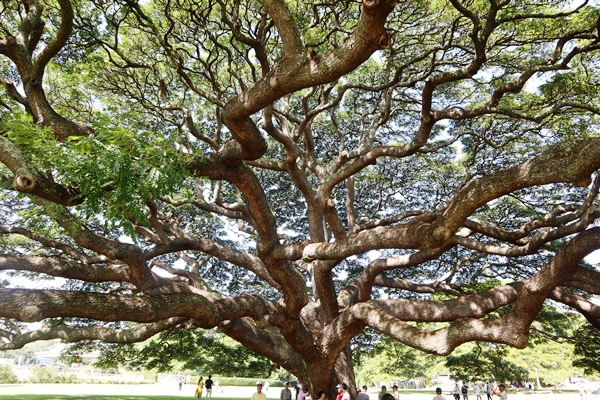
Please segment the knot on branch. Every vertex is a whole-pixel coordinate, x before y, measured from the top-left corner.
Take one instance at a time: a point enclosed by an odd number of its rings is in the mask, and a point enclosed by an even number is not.
[[[15,175],[13,181],[13,187],[18,191],[27,193],[31,192],[35,189],[36,185],[36,181],[33,175],[25,171],[19,170]]]
[[[311,262],[317,259],[316,252],[317,251],[319,247],[319,243],[312,243],[308,245],[303,249],[302,260],[306,262]]]
[[[447,227],[443,226],[438,226],[433,230],[432,234],[433,238],[437,241],[443,242],[450,238],[452,234],[452,233]]]
[[[519,334],[515,340],[514,347],[518,349],[523,349],[527,347],[528,343],[528,335],[526,334]]]
[[[383,32],[380,36],[378,40],[378,45],[381,50],[387,48],[391,41],[391,34],[387,32]]]
[[[262,315],[260,318],[256,319],[255,318],[255,323],[257,327],[257,328],[262,330],[265,329],[271,324],[270,317],[269,315]]]
[[[270,87],[274,89],[276,89],[279,87],[279,83],[276,75],[273,74],[269,79],[268,82]]]
[[[379,4],[379,0],[363,0],[363,4],[365,8],[370,9],[374,8]]]
[[[36,306],[32,305],[26,305],[19,313],[19,320],[23,322],[35,322],[39,321],[43,318],[43,314],[40,308]]]

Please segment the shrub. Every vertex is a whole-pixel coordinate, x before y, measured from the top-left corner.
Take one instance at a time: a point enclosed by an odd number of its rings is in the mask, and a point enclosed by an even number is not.
[[[78,383],[77,377],[73,374],[66,375],[64,374],[60,374],[55,368],[51,367],[44,367],[36,366],[32,368],[31,373],[29,380],[32,383]]]
[[[283,386],[284,382],[279,380],[274,379],[254,378],[228,377],[217,377],[213,376],[212,379],[214,382],[219,381],[220,386],[255,386],[258,381],[262,382],[269,381],[270,386]],[[198,379],[197,375],[190,380],[191,383],[196,383]],[[206,380],[208,376],[204,375],[204,380]]]
[[[6,364],[4,365],[0,365],[0,384],[8,384],[17,383],[18,381],[18,377],[13,371],[11,366]]]

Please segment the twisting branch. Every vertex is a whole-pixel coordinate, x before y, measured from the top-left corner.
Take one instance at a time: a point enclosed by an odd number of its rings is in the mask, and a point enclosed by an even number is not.
[[[185,318],[170,318],[153,323],[141,324],[128,329],[118,329],[95,326],[72,328],[63,326],[51,327],[42,327],[35,331],[18,334],[4,333],[0,333],[0,337],[6,340],[0,342],[0,350],[12,350],[21,348],[26,344],[41,340],[45,340],[60,339],[69,342],[76,342],[84,340],[101,340],[108,343],[116,343],[123,344],[141,342],[165,330],[179,325],[187,321]]]

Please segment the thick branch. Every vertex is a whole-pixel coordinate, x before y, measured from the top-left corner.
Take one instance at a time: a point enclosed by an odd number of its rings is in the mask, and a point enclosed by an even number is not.
[[[583,258],[600,247],[600,228],[593,228],[579,234],[561,247],[554,258],[530,278],[510,286],[503,286],[479,294],[466,296],[442,302],[422,302],[410,300],[377,300],[356,304],[346,311],[367,325],[375,328],[406,344],[424,351],[445,355],[462,343],[477,340],[508,344],[521,349],[527,345],[529,327],[541,308],[546,298],[551,297],[554,290],[569,280]],[[402,321],[443,322],[450,322],[450,326],[434,331],[425,331],[411,326]],[[493,320],[480,320],[488,313],[510,303],[515,304],[506,315]],[[573,304],[580,304],[581,311],[596,319],[597,308],[593,309],[581,302],[573,301]],[[559,301],[567,302],[566,297]]]
[[[233,298],[211,300],[191,292],[186,286],[180,285],[179,292],[150,296],[132,296],[87,292],[72,292],[56,290],[36,290],[0,288],[0,303],[4,305],[0,312],[0,317],[13,318],[23,322],[34,322],[49,318],[64,317],[87,318],[105,322],[116,321],[130,321],[142,323],[152,323],[174,317],[181,317],[195,320],[197,326],[208,329],[215,327],[223,321],[249,316],[257,321],[274,312],[272,306],[259,296],[243,295]]]
[[[25,193],[29,193],[55,203],[69,206],[79,204],[83,201],[66,188],[50,179],[45,175],[39,172],[24,153],[4,136],[0,136],[0,161],[8,167],[14,174],[13,186],[15,190]]]
[[[48,275],[70,279],[77,279],[88,282],[103,282],[107,281],[126,282],[131,282],[131,278],[129,274],[129,269],[124,264],[111,264],[104,266],[89,265],[46,257],[23,255],[0,254],[0,270],[17,270],[43,273]]]
[[[9,342],[0,341],[0,350],[10,350],[22,348],[25,345],[34,341],[58,339],[69,342],[76,342],[84,340],[101,340],[107,343],[118,343],[123,344],[141,342],[150,338],[156,334],[185,322],[186,318],[170,318],[155,323],[141,324],[129,329],[116,329],[99,326],[94,326],[77,328],[73,328],[61,326],[53,327],[43,327],[38,330],[21,334],[9,335],[0,335]]]

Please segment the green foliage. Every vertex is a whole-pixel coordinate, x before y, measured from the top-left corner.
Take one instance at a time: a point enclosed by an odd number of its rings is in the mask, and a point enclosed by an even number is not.
[[[381,381],[399,381],[428,376],[428,372],[435,364],[440,362],[444,358],[437,356],[431,355],[409,347],[389,338],[383,338],[379,344],[367,355],[363,355],[360,359],[362,361],[357,373],[357,383],[371,385]]]
[[[476,342],[475,345],[464,346],[471,350],[455,355],[446,356],[445,365],[448,369],[457,379],[466,381],[490,380],[499,382],[512,381],[516,380],[523,381],[530,375],[528,370],[518,366],[514,363],[506,358],[508,350],[507,346],[499,345],[492,345],[484,343]]]
[[[575,342],[573,354],[575,357],[572,363],[576,367],[582,368],[586,374],[600,373],[600,333],[596,327],[594,327],[588,323],[576,329],[575,336],[578,340]]]
[[[532,380],[539,376],[542,385],[559,385],[569,378],[575,376],[582,376],[583,372],[581,369],[572,366],[573,349],[573,345],[567,342],[560,342],[548,341],[543,343],[532,344],[523,350],[508,348],[507,359],[520,367],[529,371],[529,379]]]
[[[191,331],[183,329],[174,329],[167,332],[163,332],[144,346],[140,353],[140,358],[146,367],[163,371],[168,371],[174,369],[174,361],[179,361],[183,363],[179,368],[185,370],[194,370],[204,374],[217,374],[231,376],[266,378],[277,368],[271,361],[253,352],[213,331]]]
[[[59,371],[55,368],[51,366],[41,367],[43,366],[34,366],[31,370],[31,374],[29,377],[28,381],[32,383],[78,383],[76,376],[73,374],[65,374]]]
[[[0,365],[0,384],[9,384],[18,383],[18,379],[17,375],[13,372],[12,367],[9,365],[3,364],[5,365]]]
[[[79,354],[99,349],[100,354],[94,365],[104,369],[117,369],[123,367],[133,369],[144,368],[164,372],[186,370],[196,371],[201,375],[217,375],[262,378],[270,378],[277,370],[277,366],[267,359],[247,349],[219,333],[214,331],[192,331],[184,329],[173,329],[158,335],[153,339],[141,345],[103,343],[98,341],[82,341],[69,346],[62,358],[67,362],[72,362],[78,358]]]
[[[252,387],[256,386],[257,378],[249,378],[229,377],[225,377],[217,376],[212,376],[213,381],[219,381],[220,386],[241,386]],[[269,379],[268,381],[271,386],[283,386],[285,381],[281,380],[277,380]]]
[[[218,296],[257,295],[266,301],[282,301],[295,293],[281,293],[232,252],[260,258],[267,253],[256,236],[283,235],[281,245],[318,241],[335,242],[405,224],[412,233],[411,219],[459,221],[445,212],[460,190],[479,177],[515,166],[564,138],[598,135],[598,50],[583,50],[591,43],[597,45],[598,4],[556,0],[499,3],[482,0],[459,2],[473,13],[471,18],[448,2],[419,0],[397,3],[385,24],[394,39],[389,46],[329,83],[286,94],[250,117],[270,145],[265,155],[244,165],[255,174],[260,185],[237,188],[224,170],[192,171],[206,179],[193,181],[186,170],[190,159],[198,166],[206,153],[219,160],[236,124],[225,104],[237,98],[245,109],[299,82],[273,82],[281,70],[289,80],[295,80],[282,49],[282,19],[275,24],[266,4],[251,2],[85,1],[75,3],[74,26],[67,43],[44,70],[44,91],[53,110],[69,121],[90,128],[90,136],[71,136],[61,141],[27,115],[38,102],[30,89],[17,55],[0,58],[0,73],[8,91],[0,93],[0,132],[32,160],[30,164],[84,202],[68,209],[78,221],[61,230],[56,227],[64,207],[54,204],[39,205],[26,195],[0,192],[0,226],[26,228],[49,239],[46,243],[18,236],[0,235],[0,250],[5,253],[47,256],[56,262],[65,260],[113,266],[110,261],[73,238],[84,226],[96,235],[117,241],[123,233],[134,238],[147,263],[159,261],[176,268],[185,260],[185,270]],[[580,206],[588,190],[564,183],[521,189],[486,202],[466,220],[496,228],[492,234],[472,228],[467,239],[481,246],[456,246],[419,265],[382,272],[382,276],[428,286],[439,293],[377,286],[371,297],[443,300],[486,291],[504,283],[530,278],[567,238],[544,243],[536,254],[505,258],[499,250],[528,246],[528,241],[569,229],[574,213],[596,208]],[[84,342],[71,347],[64,360],[74,362],[84,350],[102,349],[96,364],[103,368],[150,368],[162,371],[187,369],[207,373],[262,377],[277,375],[276,365],[213,332],[173,329],[140,346]],[[556,349],[550,339],[572,336],[573,317],[547,305],[532,324],[530,347],[517,355],[503,347],[482,343],[461,348],[445,362],[460,377],[524,378],[534,366],[553,382],[561,378],[567,345]],[[350,38],[362,13],[371,13],[358,1],[321,2],[285,1],[316,71],[345,61],[324,53],[362,38]],[[441,358],[423,354],[369,330],[351,342],[360,380],[367,382],[427,375],[442,363]],[[363,274],[374,250],[334,260],[332,295]],[[94,291],[132,298],[151,295],[152,291],[111,290],[122,283],[66,281],[63,290]],[[18,32],[26,7],[13,0],[4,3],[0,25],[7,35]],[[44,1],[42,43],[50,43],[62,22],[54,1]],[[396,245],[387,241],[376,257],[403,257],[424,249],[397,238]],[[580,365],[595,371],[593,332],[581,332]],[[95,322],[57,317],[45,326],[90,326]],[[305,268],[297,258],[276,261],[299,267],[308,282],[316,268]],[[4,187],[10,188],[10,169],[0,166]],[[276,135],[263,125],[273,110]],[[10,96],[10,80],[28,99]],[[510,305],[489,312],[483,319],[498,318]],[[229,247],[223,254],[209,249],[210,241]],[[534,356],[548,347],[557,361]],[[154,223],[150,228],[148,209],[156,205]],[[33,272],[11,272],[11,277],[26,274],[44,282]],[[427,96],[436,76],[444,81]],[[532,86],[519,86],[530,71]],[[268,75],[270,89],[256,81]],[[312,296],[313,285],[297,286]],[[309,205],[313,207],[311,227],[307,222]],[[275,263],[260,259],[268,271]],[[40,54],[40,47],[28,49],[30,55]],[[436,122],[429,135],[426,121]],[[176,205],[167,199],[190,200]],[[267,213],[254,212],[258,203]],[[233,115],[247,115],[240,108]],[[483,58],[482,67],[471,70]]]
[[[72,136],[62,143],[56,141],[51,131],[32,123],[31,117],[18,109],[0,120],[0,130],[5,130],[7,137],[29,157],[41,171],[53,171],[54,179],[68,188],[76,186],[78,191],[73,194],[85,199],[84,205],[80,207],[86,220],[102,211],[107,224],[117,225],[121,223],[131,237],[136,234],[130,229],[128,219],[145,222],[147,213],[145,203],[178,192],[180,196],[187,177],[185,156],[161,135],[155,132],[141,131],[134,131],[123,128],[119,122],[104,114],[97,114],[93,126],[94,134],[90,136]]]

